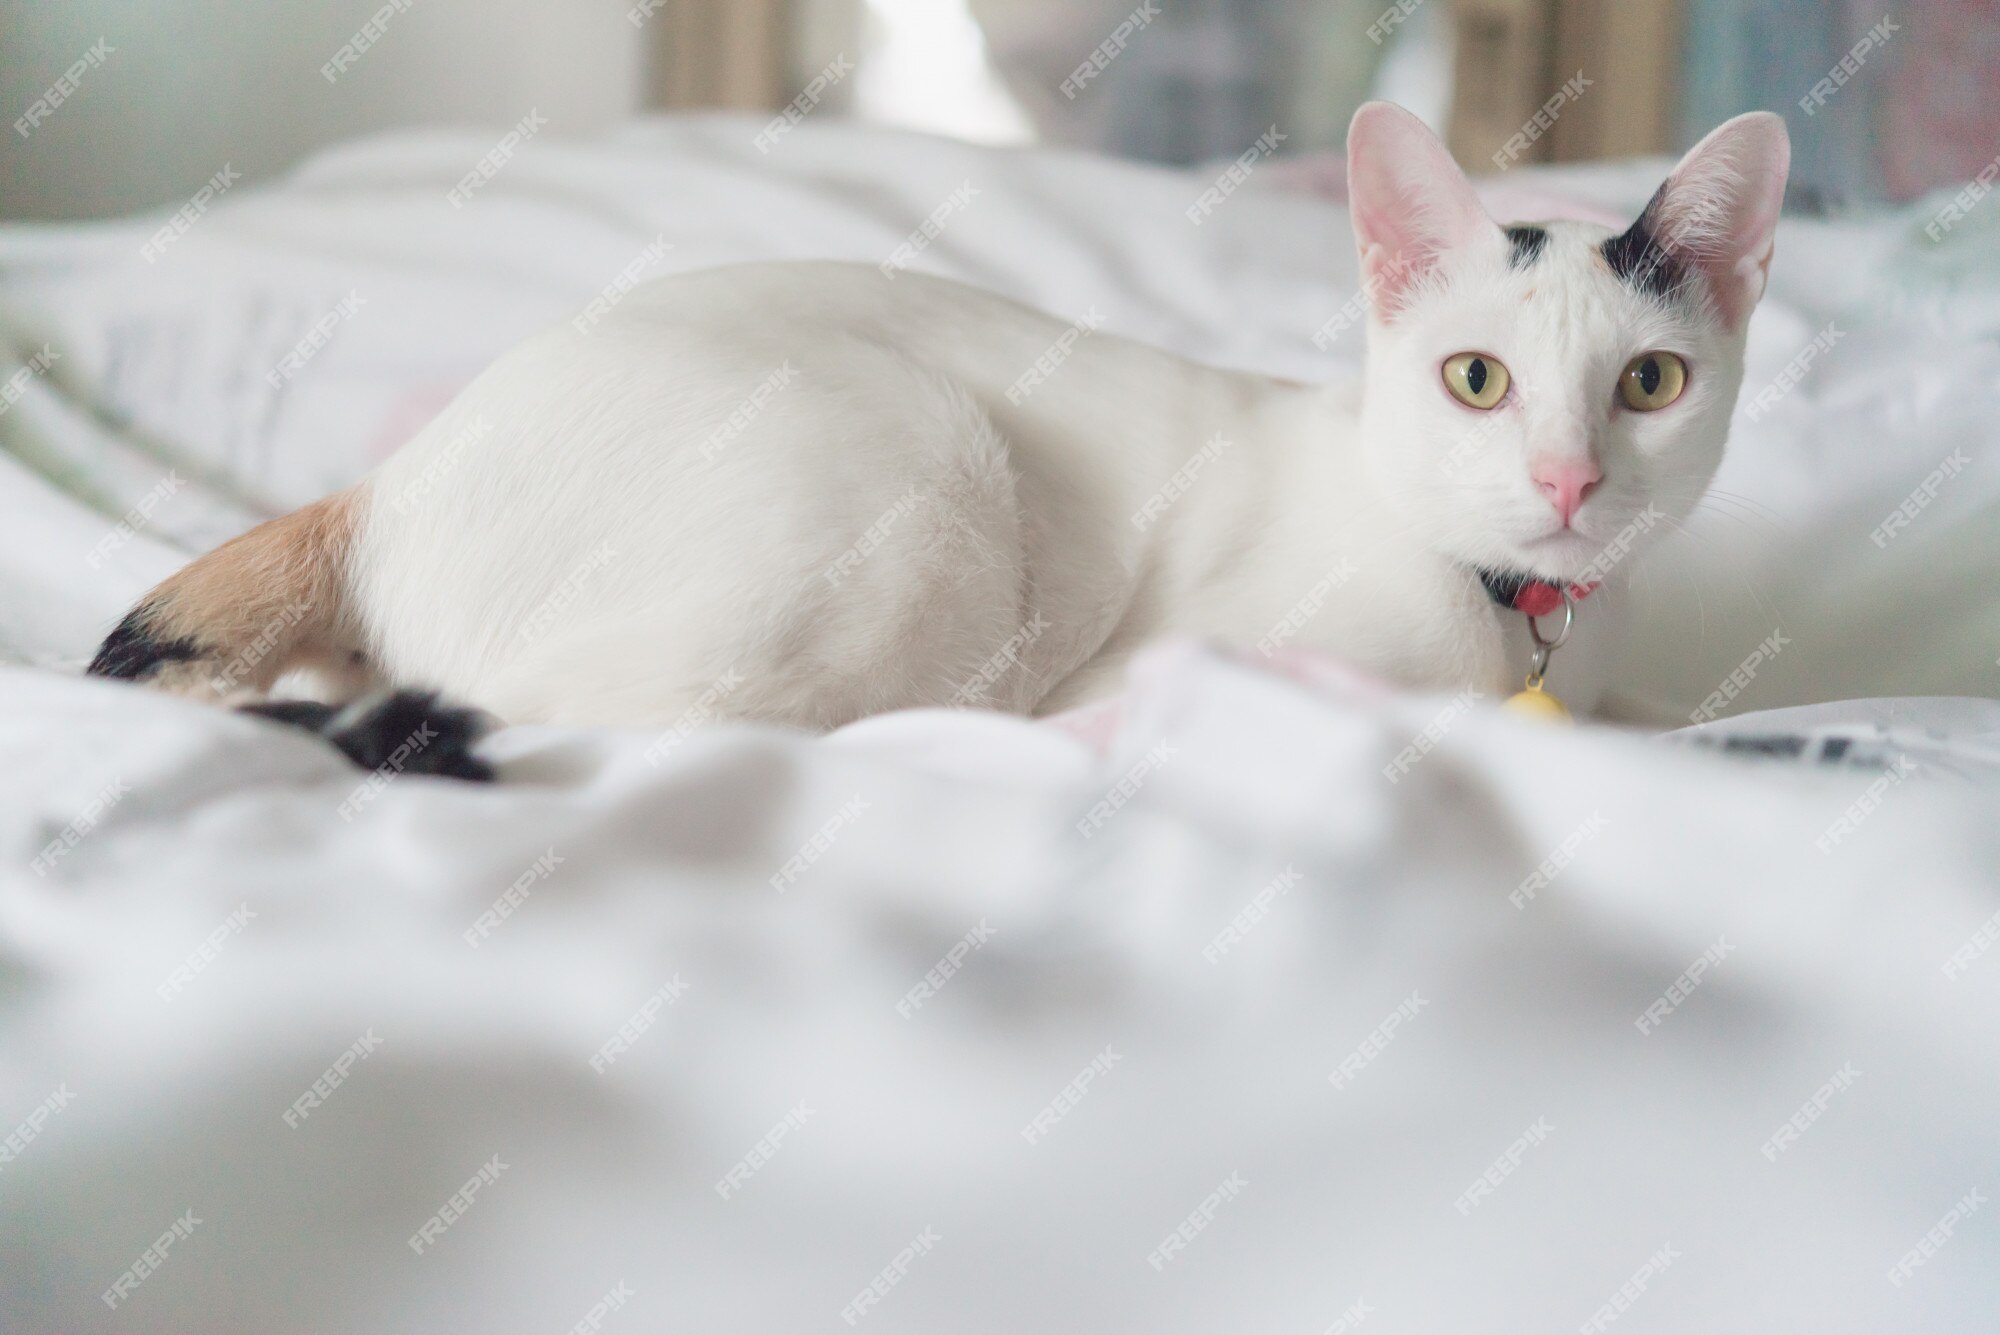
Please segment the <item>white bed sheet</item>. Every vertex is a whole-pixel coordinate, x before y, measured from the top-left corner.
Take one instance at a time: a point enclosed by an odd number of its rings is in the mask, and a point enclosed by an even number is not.
[[[817,742],[757,729],[699,732],[655,769],[643,735],[517,730],[501,740],[510,782],[496,790],[400,779],[343,822],[357,776],[308,739],[100,683],[0,671],[0,733],[61,757],[7,770],[0,841],[17,867],[61,814],[118,782],[130,790],[43,881],[13,876],[0,904],[7,1014],[0,1121],[70,1095],[0,1172],[0,1290],[19,1331],[566,1331],[622,1281],[634,1294],[604,1330],[845,1330],[842,1312],[926,1228],[939,1240],[859,1323],[877,1331],[1326,1331],[1361,1302],[1382,1331],[1584,1329],[1663,1248],[1672,1254],[1614,1325],[1633,1332],[1985,1330],[2000,1299],[2000,1230],[1982,1207],[1898,1283],[1890,1274],[1969,1193],[1994,1189],[2000,953],[1977,948],[1995,927],[1993,788],[1924,772],[1891,784],[1850,835],[1816,847],[1884,768],[1737,763],[1603,730],[1564,733],[1478,710],[1393,786],[1382,770],[1446,705],[1335,680],[1323,694],[1184,648],[1146,661],[1104,758],[1054,727],[980,714],[891,715]],[[202,1222],[114,1313],[99,1297],[186,1210]],[[493,1155],[507,1168],[422,1255],[408,1241]],[[379,1044],[291,1126],[284,1116],[358,1042]],[[1234,1174],[1241,1183],[1158,1269],[1148,1260]],[[960,941],[986,934],[932,997],[897,1008]],[[682,994],[593,1070],[618,1032],[676,984]],[[716,1186],[788,1122],[779,1144],[725,1199]],[[1135,794],[1082,838],[1098,802],[1140,767]],[[519,882],[522,902],[482,936],[477,923]],[[1498,1188],[1460,1207],[1490,1168]],[[1763,1152],[1799,1116],[1798,1142]]]
[[[1887,701],[1835,713],[1890,724],[1832,761],[1754,761],[1597,728],[1563,733],[1318,671],[1312,688],[1181,645],[1146,658],[1123,704],[1068,729],[970,713],[893,715],[814,741],[755,728],[703,728],[655,768],[640,733],[514,729],[495,740],[509,782],[494,790],[403,778],[357,804],[355,774],[306,736],[60,673],[143,587],[218,534],[352,478],[504,344],[579,307],[657,236],[675,243],[664,269],[781,253],[879,259],[966,179],[982,191],[922,263],[1217,360],[1312,377],[1357,355],[1357,335],[1317,352],[1309,337],[1352,293],[1345,221],[1325,203],[1245,189],[1198,231],[1180,216],[1200,182],[1135,167],[808,125],[765,160],[741,120],[643,124],[597,143],[534,142],[463,212],[442,196],[490,144],[478,135],[403,136],[328,154],[276,190],[225,200],[153,266],[135,258],[150,225],[0,233],[8,327],[66,354],[0,421],[0,644],[21,667],[0,669],[0,1328],[12,1331],[567,1330],[623,1281],[604,1331],[849,1329],[842,1313],[926,1227],[939,1238],[853,1325],[874,1330],[1300,1330],[1370,1330],[1637,1330],[1980,1331],[2000,1308],[2000,1225],[1985,1198],[2000,1167],[2000,965],[1991,701]],[[2000,633],[1990,588],[1996,364],[1992,261],[1959,244],[1921,252],[1909,217],[1785,225],[1774,294],[1754,328],[1751,385],[1763,384],[1829,319],[1850,321],[1834,355],[1761,423],[1742,422],[1723,483],[1771,514],[1746,539],[1725,522],[1670,552],[1633,594],[1648,613],[1630,675],[1660,700],[1691,708],[1781,620],[1792,641],[1737,706],[1844,695],[1989,694]],[[367,304],[281,395],[260,374],[347,291]],[[1886,551],[1866,535],[1951,448],[1972,460]],[[188,483],[100,570],[85,558],[172,462]],[[495,1154],[508,1166],[422,1255],[405,1241]],[[1652,181],[1627,169],[1538,179],[1632,208]],[[114,1310],[100,1298],[186,1212],[201,1220]],[[993,933],[907,1018],[896,1004],[981,923]],[[676,979],[686,989],[600,1073],[590,1058]],[[381,1039],[295,1127],[283,1117],[343,1052]],[[1287,868],[1297,877],[1217,960],[1204,951]],[[1709,731],[1806,735],[1825,713],[1726,720]],[[796,1125],[726,1200],[714,1186],[788,1118]],[[1022,1131],[1093,1062],[1101,1071],[1032,1145]],[[1639,1023],[1704,955],[1718,960],[1646,1033]],[[526,897],[474,948],[464,936],[518,882]],[[1383,768],[1428,727],[1441,739],[1393,785]],[[1130,796],[1085,839],[1077,825],[1137,770]],[[1402,1007],[1408,1016],[1372,1057],[1367,1038]],[[1148,1261],[1186,1223],[1186,1249]],[[1457,1205],[1490,1168],[1492,1195]]]

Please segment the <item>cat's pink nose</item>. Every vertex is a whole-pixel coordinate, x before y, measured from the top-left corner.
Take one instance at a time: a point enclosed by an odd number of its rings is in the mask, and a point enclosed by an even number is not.
[[[1542,459],[1531,466],[1530,475],[1532,480],[1561,516],[1565,526],[1569,526],[1577,511],[1602,480],[1603,471],[1593,459]]]

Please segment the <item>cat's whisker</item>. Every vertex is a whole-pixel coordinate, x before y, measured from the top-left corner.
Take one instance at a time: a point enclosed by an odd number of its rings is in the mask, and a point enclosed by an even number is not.
[[[1782,524],[1776,516],[1758,513],[1742,514],[1722,508],[1719,504],[1709,513],[1734,520],[1761,537],[1778,537]],[[1699,546],[1715,550],[1719,545],[1711,536],[1692,528],[1680,521],[1670,521],[1674,529]],[[1738,574],[1738,578],[1743,580],[1745,590],[1768,620],[1776,617],[1775,610],[1745,576]],[[1725,499],[1743,501],[1731,492],[1706,495],[1696,508],[1698,513],[1711,502]],[[1736,562],[1725,562],[1733,572],[1739,568]]]
[[[1695,513],[1710,513],[1762,531],[1775,534],[1782,531],[1782,521],[1774,515],[1751,503],[1736,497],[1712,495],[1702,497],[1695,507]]]
[[[1782,523],[1782,518],[1776,510],[1761,502],[1747,496],[1711,486],[1706,493],[1707,498],[1733,503],[1753,512],[1759,513],[1774,523]]]
[[[1728,563],[1730,573],[1738,580],[1764,620],[1771,622],[1774,630],[1781,629],[1783,619],[1775,607],[1735,563]],[[1669,518],[1667,522],[1680,534],[1696,545],[1713,550],[1715,546],[1706,536],[1687,528],[1685,524]],[[1702,609],[1702,587],[1699,580],[1695,580],[1693,586],[1697,599],[1698,609]],[[1699,622],[1704,635],[1706,630],[1705,608]]]

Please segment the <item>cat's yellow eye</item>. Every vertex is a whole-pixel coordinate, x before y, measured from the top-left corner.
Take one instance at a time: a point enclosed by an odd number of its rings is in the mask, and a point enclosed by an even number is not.
[[[1664,408],[1676,401],[1684,390],[1687,378],[1686,364],[1675,354],[1662,351],[1652,351],[1640,355],[1629,362],[1621,375],[1619,388],[1623,403],[1634,411],[1649,412]]]
[[[1505,397],[1510,383],[1509,373],[1503,364],[1489,355],[1473,352],[1456,354],[1446,360],[1442,368],[1443,381],[1453,397],[1471,407],[1485,411],[1494,407]]]

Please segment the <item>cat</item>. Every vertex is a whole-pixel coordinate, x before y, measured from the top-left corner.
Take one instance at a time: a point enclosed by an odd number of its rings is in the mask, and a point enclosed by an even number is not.
[[[1211,368],[942,279],[831,262],[749,263],[646,283],[594,324],[562,325],[506,353],[367,480],[226,543],[153,589],[107,638],[88,671],[237,705],[321,730],[366,765],[433,712],[465,724],[430,693],[506,722],[674,726],[694,717],[766,720],[821,730],[895,708],[962,704],[1044,716],[1112,693],[1136,648],[1174,632],[1245,648],[1312,645],[1409,688],[1500,694],[1519,682],[1519,614],[1609,585],[1580,617],[1607,642],[1630,554],[1691,511],[1718,467],[1740,383],[1746,322],[1764,290],[1790,154],[1782,119],[1764,111],[1730,119],[1687,152],[1627,232],[1575,221],[1503,226],[1491,219],[1443,144],[1408,111],[1372,102],[1355,114],[1348,139],[1350,209],[1367,307],[1367,362],[1358,382],[1317,387]],[[263,700],[282,671],[321,668],[350,706]],[[476,778],[460,725],[435,763]],[[1602,690],[1579,679],[1567,691],[1588,705]]]

